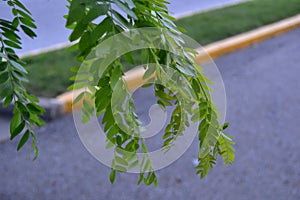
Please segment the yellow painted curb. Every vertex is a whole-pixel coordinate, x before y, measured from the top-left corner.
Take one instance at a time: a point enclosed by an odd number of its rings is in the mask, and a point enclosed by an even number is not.
[[[63,113],[67,113],[72,111],[73,103],[72,105],[73,99],[73,94],[75,97],[78,96],[82,91],[83,93],[84,89],[80,89],[80,90],[69,91],[62,94],[56,97],[56,99],[62,102],[63,102]],[[76,108],[74,104],[74,109],[78,109],[80,108],[82,104],[80,103],[76,104]]]
[[[244,33],[210,44],[200,49],[195,49],[198,51],[198,55],[196,57],[196,63],[203,63],[209,59],[217,57],[246,47],[250,45],[261,41],[266,39],[283,33],[296,28],[300,26],[300,14],[295,16],[272,24],[264,26],[260,28]],[[131,70],[125,73],[125,79],[128,85],[131,90],[135,89],[139,87],[146,81],[142,78],[146,70],[140,67]],[[64,103],[64,113],[71,112],[72,110],[73,91],[70,91],[58,96],[56,98]],[[84,90],[77,90],[73,95],[77,96]],[[77,102],[75,109],[80,108],[81,104]]]
[[[128,86],[131,90],[133,90],[140,87],[143,83],[144,83],[149,79],[143,79],[143,76],[145,72],[145,69],[141,67],[138,67],[131,70],[126,73],[124,78]],[[76,99],[76,95],[77,96],[85,90],[83,89],[79,89],[81,90],[69,91],[64,93],[56,97],[57,100],[62,101],[64,105],[63,107],[63,111],[64,113],[71,112],[73,108],[74,109],[76,110],[80,108],[82,104],[82,101],[77,103],[74,105],[72,105],[73,99],[73,95]]]

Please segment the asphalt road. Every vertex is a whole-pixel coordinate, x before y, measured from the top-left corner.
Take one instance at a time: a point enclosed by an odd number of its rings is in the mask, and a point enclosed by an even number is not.
[[[216,62],[222,74],[227,92],[228,107],[227,114],[227,119],[231,124],[228,132],[234,135],[236,143],[236,162],[231,166],[225,166],[219,163],[206,179],[200,180],[193,169],[192,160],[197,154],[197,143],[195,142],[183,156],[170,166],[158,172],[159,186],[155,188],[136,184],[138,177],[129,173],[118,176],[115,184],[111,185],[108,179],[109,169],[101,164],[92,157],[82,145],[77,135],[71,114],[52,122],[47,126],[38,131],[40,154],[39,159],[33,162],[28,157],[29,146],[17,153],[15,149],[18,141],[0,143],[0,200],[17,199],[27,200],[34,199],[107,199],[189,199],[210,200],[214,199],[235,200],[271,199],[282,200],[300,200],[300,135],[299,131],[300,105],[300,78],[300,58],[299,54],[300,44],[300,28],[295,30],[252,46],[248,48],[219,58]],[[144,93],[139,92],[137,106],[141,108],[154,99],[148,91]],[[147,111],[144,109],[139,113],[144,115]]]
[[[0,112],[0,144],[1,142],[1,141],[6,140],[9,138],[9,135],[10,131],[9,133],[10,125],[9,127],[11,117],[10,114],[8,114],[4,112]]]
[[[61,43],[67,42],[70,31],[64,27],[65,25],[65,19],[62,17],[67,14],[68,11],[66,7],[68,1],[64,0],[22,0],[32,13],[33,17],[36,21],[37,27],[36,34],[37,32],[38,37],[33,40],[27,37],[23,34],[21,34],[23,42],[23,49],[17,52],[19,53],[23,53],[34,50],[47,47]],[[184,0],[186,1],[178,0],[170,0],[170,11],[174,16],[178,16],[193,12],[198,11],[214,8],[214,7],[226,5],[226,4],[239,2],[244,0]],[[9,13],[11,12],[7,7],[3,1],[0,1],[0,18],[4,17],[10,19],[11,14]]]

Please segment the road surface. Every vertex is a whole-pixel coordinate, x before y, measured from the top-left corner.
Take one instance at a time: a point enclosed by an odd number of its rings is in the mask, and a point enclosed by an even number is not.
[[[213,171],[202,181],[196,175],[193,169],[192,160],[197,154],[197,142],[195,142],[183,156],[170,166],[157,172],[159,183],[157,188],[136,185],[137,175],[123,174],[118,176],[115,184],[111,185],[108,179],[109,169],[101,164],[92,157],[82,145],[77,135],[71,114],[52,122],[47,126],[38,131],[40,155],[37,161],[33,162],[28,158],[29,145],[20,152],[16,152],[17,141],[0,144],[0,200],[61,199],[117,199],[121,200],[142,199],[189,199],[210,200],[214,199],[235,200],[264,200],[268,199],[285,200],[300,200],[300,136],[299,132],[300,106],[300,78],[300,58],[299,54],[300,46],[300,27],[298,29],[254,45],[248,48],[221,57],[215,61],[222,74],[227,92],[228,103],[227,120],[231,123],[228,132],[233,135],[236,142],[236,162],[231,166],[224,166],[219,162]],[[149,92],[138,94],[137,107],[141,108],[154,99]],[[146,109],[139,113],[145,115]]]
[[[9,137],[9,129],[10,125],[9,127],[11,116],[11,115],[4,112],[0,112],[0,142],[4,140],[7,140]]]

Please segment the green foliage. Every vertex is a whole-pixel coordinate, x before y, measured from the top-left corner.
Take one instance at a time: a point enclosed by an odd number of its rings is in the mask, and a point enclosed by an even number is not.
[[[114,158],[111,164],[112,170],[109,181],[114,182],[117,172],[125,172],[130,169],[138,167],[140,172],[139,185],[142,181],[147,185],[157,185],[157,179],[140,129],[141,123],[136,113],[134,100],[123,79],[124,71],[124,65],[141,61],[146,69],[144,79],[148,78],[155,72],[155,84],[151,78],[145,85],[154,85],[155,94],[157,98],[157,103],[164,109],[169,106],[174,108],[170,121],[165,130],[162,147],[168,152],[177,138],[184,134],[184,130],[190,126],[188,116],[192,115],[192,120],[199,123],[199,165],[195,168],[202,179],[215,164],[218,155],[222,156],[226,164],[234,162],[232,143],[222,132],[227,125],[220,126],[218,112],[213,103],[209,94],[210,89],[207,84],[212,82],[203,76],[200,69],[194,62],[195,52],[190,49],[177,48],[184,44],[179,29],[173,22],[174,18],[169,15],[165,0],[113,0],[105,1],[93,0],[89,1],[81,0],[74,0],[70,3],[66,26],[72,30],[70,37],[71,41],[79,40],[75,46],[79,53],[77,60],[82,61],[82,67],[77,76],[77,81],[69,89],[76,89],[85,88],[84,92],[77,97],[76,102],[83,98],[82,121],[86,123],[95,112],[98,116],[102,115],[103,128],[107,135],[107,148],[114,148]],[[99,48],[94,48],[100,43],[117,34],[133,28],[142,28],[144,27],[166,28],[161,33],[148,36],[149,40],[144,41],[150,46],[162,48],[147,48],[134,53],[125,51],[139,41],[140,35],[132,33],[128,43],[126,33],[123,40],[115,38],[109,46],[103,45]],[[123,106],[114,102],[114,98],[119,102],[126,102]],[[188,93],[190,84],[194,94]],[[143,154],[142,159],[137,155],[140,150]],[[175,49],[176,54],[172,54],[168,49]],[[108,62],[110,56],[117,59]],[[118,7],[122,11],[116,11],[114,7]],[[107,68],[98,68],[107,64]],[[120,52],[126,52],[123,56]]]
[[[31,135],[32,142],[32,149],[35,155],[34,158],[36,158],[38,154],[37,145],[36,147],[37,141],[33,130],[34,126],[42,126],[43,122],[40,118],[44,111],[44,109],[38,105],[38,99],[35,97],[28,94],[23,84],[28,82],[27,75],[28,73],[24,66],[24,64],[15,53],[15,49],[21,49],[21,40],[17,33],[21,30],[28,36],[32,38],[36,37],[36,36],[32,29],[36,28],[34,21],[31,17],[31,14],[19,0],[6,0],[7,4],[11,7],[12,13],[14,17],[12,21],[0,19],[0,85],[1,89],[0,94],[0,98],[3,102],[2,106],[5,107],[12,103],[14,103],[13,117],[10,124],[11,140],[21,134],[23,134],[18,145],[17,150],[19,150],[28,140]]]
[[[111,173],[110,174],[110,182],[113,184],[115,180],[116,176],[116,171],[112,169]]]
[[[249,3],[243,3],[206,12],[197,13],[197,14],[176,20],[175,24],[182,27],[187,31],[184,33],[190,36],[202,45],[210,43],[256,28],[299,13],[300,5],[300,0],[292,0],[288,3],[284,0],[254,0]],[[69,79],[72,74],[70,70],[72,67],[78,65],[74,59],[76,56],[76,51],[68,51],[67,49],[63,49],[34,56],[27,57],[22,60],[26,62],[26,69],[29,71],[28,78],[31,81],[25,86],[29,93],[40,96],[50,97],[54,97],[66,91],[67,87],[72,83]],[[135,64],[125,62],[122,70],[127,71],[137,66]],[[139,56],[134,51],[132,57]],[[47,72],[45,76],[39,76],[39,74]],[[48,85],[49,81],[51,81],[52,85]],[[137,62],[139,65],[141,62]]]
[[[196,168],[196,172],[202,179],[211,170],[215,163],[218,155],[222,156],[225,164],[233,163],[234,159],[233,143],[230,137],[223,133],[228,124],[220,125],[218,112],[211,100],[210,89],[207,85],[211,82],[203,76],[200,69],[194,62],[195,54],[193,50],[181,47],[184,43],[182,36],[181,29],[175,25],[174,20],[168,13],[167,2],[163,0],[70,0],[69,11],[67,18],[66,27],[71,29],[70,41],[78,41],[73,47],[78,53],[77,61],[82,62],[81,68],[76,67],[72,70],[79,73],[70,80],[78,80],[68,89],[86,89],[77,98],[74,103],[83,100],[82,117],[82,122],[88,122],[95,112],[98,117],[102,115],[103,128],[107,136],[107,148],[114,149],[114,157],[111,164],[112,171],[109,177],[112,184],[115,180],[117,172],[123,172],[137,168],[140,173],[138,184],[142,183],[157,186],[158,182],[145,141],[141,135],[141,122],[137,116],[133,98],[123,78],[126,63],[133,64],[141,60],[146,71],[144,79],[148,78],[155,73],[155,78],[151,78],[145,85],[153,85],[158,104],[164,109],[169,106],[173,108],[172,116],[165,130],[162,147],[168,152],[178,137],[183,135],[186,128],[190,126],[189,121],[189,115],[194,122],[199,122],[198,132],[199,136],[199,164]],[[42,126],[43,122],[39,117],[45,110],[38,105],[38,99],[28,94],[23,84],[28,82],[27,76],[28,72],[13,49],[21,49],[21,42],[17,32],[22,31],[33,39],[36,35],[33,31],[36,27],[29,11],[17,0],[7,0],[7,4],[11,7],[14,17],[12,21],[0,19],[0,85],[2,89],[0,93],[0,100],[4,100],[2,106],[7,106],[13,101],[15,105],[10,127],[11,140],[22,134],[17,150],[21,149],[27,141],[31,138],[35,159],[38,154],[37,140],[33,130],[34,126]],[[146,48],[134,53],[125,51],[137,45],[141,36],[139,32],[128,35],[124,34],[123,39],[114,41],[110,46],[95,48],[98,44],[115,35],[134,28],[142,28],[144,27],[155,27],[161,30],[160,34],[146,35],[145,43],[150,47],[160,47],[158,48]],[[110,57],[117,58],[111,62],[104,60]],[[127,102],[123,105],[114,102],[114,98],[121,102]],[[127,43],[122,41],[127,39],[132,40]],[[98,68],[107,64],[107,68]],[[127,52],[123,54],[119,57],[120,52]],[[142,158],[137,152],[142,152]],[[118,7],[120,11],[113,9]]]

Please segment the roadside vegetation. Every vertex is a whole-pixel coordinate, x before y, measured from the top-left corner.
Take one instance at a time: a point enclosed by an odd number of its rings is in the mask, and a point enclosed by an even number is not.
[[[201,45],[205,45],[232,36],[260,27],[300,13],[300,0],[254,0],[239,4],[193,15],[176,20],[176,24],[182,27],[186,30],[186,34],[198,41]],[[66,91],[68,86],[73,82],[68,79],[73,75],[70,69],[78,64],[75,60],[76,52],[65,49],[55,51],[46,53],[36,56],[29,57],[22,59],[27,63],[27,67],[30,72],[29,77],[30,82],[26,86],[29,92],[38,96],[50,97],[54,97]],[[135,66],[134,65],[126,66],[126,71]]]

